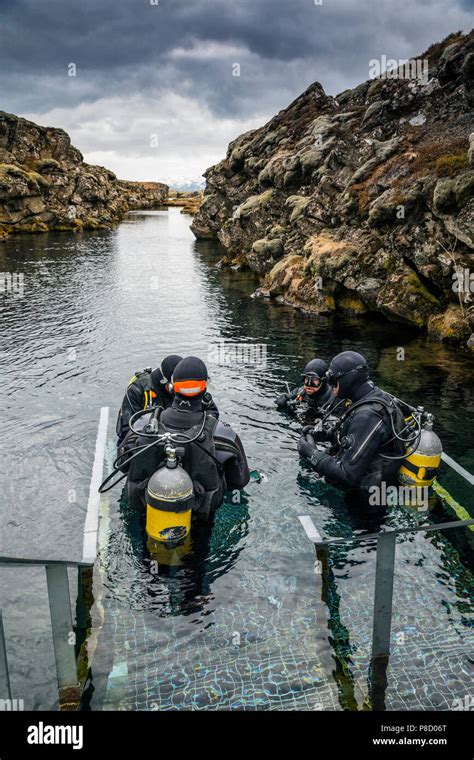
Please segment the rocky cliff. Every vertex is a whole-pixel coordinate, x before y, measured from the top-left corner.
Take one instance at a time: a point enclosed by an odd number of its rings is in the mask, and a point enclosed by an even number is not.
[[[474,290],[474,152],[473,115],[474,33],[452,35],[410,63],[330,98],[317,82],[263,127],[243,134],[230,144],[225,160],[207,170],[204,201],[191,226],[197,238],[218,238],[227,250],[223,263],[250,267],[262,277],[262,287],[256,292],[319,314],[340,310],[355,313],[378,313],[395,322],[408,323],[444,340],[473,344],[474,307],[470,307],[470,292]]]
[[[71,143],[69,136],[61,129],[41,127],[29,121],[0,111],[0,238],[16,232],[32,232],[52,230],[68,230],[91,229],[110,226],[119,221],[129,209],[156,207],[167,197],[168,187],[161,183],[143,183],[118,180],[115,174],[105,168],[84,163],[82,155]]]

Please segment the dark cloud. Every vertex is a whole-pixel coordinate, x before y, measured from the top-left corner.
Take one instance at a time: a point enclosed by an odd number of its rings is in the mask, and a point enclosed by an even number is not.
[[[110,134],[110,147],[126,126],[130,116],[126,101],[138,95],[144,111],[154,112],[170,93],[199,105],[205,118],[234,121],[236,129],[245,122],[271,116],[317,79],[332,94],[368,78],[368,61],[383,54],[401,59],[419,53],[451,32],[468,27],[470,0],[363,0],[322,0],[321,7],[311,0],[159,0],[156,6],[145,0],[0,0],[2,19],[0,34],[1,109],[36,116],[41,121],[55,113],[62,116],[60,126],[81,130],[73,115],[86,106],[92,122],[94,109],[104,117],[103,101],[113,101],[115,131],[97,129],[97,142],[90,133],[91,144],[78,146],[85,151],[99,151],[105,134]],[[77,77],[68,77],[68,63],[77,65]],[[240,77],[231,76],[234,62],[241,66]],[[123,103],[123,118],[119,119],[119,101]]]

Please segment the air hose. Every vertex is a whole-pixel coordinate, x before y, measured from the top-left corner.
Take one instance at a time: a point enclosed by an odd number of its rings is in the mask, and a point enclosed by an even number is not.
[[[147,426],[142,430],[137,430],[132,426],[137,419],[147,413],[149,414],[149,409],[137,411],[130,419],[129,422],[129,429],[137,435],[155,439],[149,444],[140,444],[129,451],[118,456],[113,463],[113,470],[101,484],[98,489],[99,493],[106,493],[127,476],[127,473],[123,473],[110,485],[106,486],[114,477],[124,464],[128,464],[137,457],[154,446],[164,446],[168,443],[172,442],[174,443],[195,444],[204,451],[221,466],[217,459],[203,447],[198,444],[197,440],[203,432],[206,421],[206,412],[203,413],[203,420],[198,431],[194,437],[190,437],[178,431],[174,433],[168,432],[157,435],[157,432],[149,433],[145,432]],[[156,420],[156,416],[151,422],[151,424]],[[157,411],[162,408],[158,407]]]

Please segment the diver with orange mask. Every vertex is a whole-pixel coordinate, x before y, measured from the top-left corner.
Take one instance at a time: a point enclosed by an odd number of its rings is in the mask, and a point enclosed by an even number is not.
[[[138,507],[145,505],[146,487],[150,477],[162,469],[166,461],[166,447],[158,444],[167,437],[178,440],[179,456],[182,467],[192,480],[193,488],[193,514],[207,516],[221,505],[226,490],[241,490],[249,481],[250,475],[244,450],[239,437],[229,424],[219,421],[206,402],[208,375],[204,362],[197,357],[190,356],[180,361],[175,368],[172,377],[174,396],[171,404],[165,409],[150,410],[148,414],[141,412],[135,418],[148,417],[143,432],[138,434],[135,453],[131,452],[131,460],[128,472],[128,500]],[[134,418],[130,424],[134,426]]]
[[[165,409],[172,404],[174,396],[174,389],[171,381],[174,370],[183,357],[176,355],[168,355],[162,361],[159,367],[154,370],[147,368],[141,371],[137,371],[130,380],[118,414],[116,425],[117,443],[117,452],[120,457],[135,446],[137,434],[130,430],[129,423],[134,414],[144,409],[158,407]],[[202,397],[202,406],[217,419],[220,415],[210,393],[206,391]],[[121,471],[126,472],[126,463]]]

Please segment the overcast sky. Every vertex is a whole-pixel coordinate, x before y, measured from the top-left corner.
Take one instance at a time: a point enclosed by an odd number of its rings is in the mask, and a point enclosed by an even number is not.
[[[0,46],[1,108],[44,125],[65,128],[88,162],[103,164],[124,178],[146,180],[198,178],[207,167],[223,158],[228,142],[244,131],[260,125],[293,100],[313,81],[320,81],[328,94],[335,94],[368,78],[368,60],[384,55],[401,60],[416,55],[451,32],[472,28],[474,0],[321,0],[263,0],[0,0]],[[70,76],[71,63],[76,65],[76,76]],[[240,67],[240,76],[233,76],[237,63]]]

